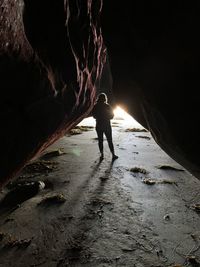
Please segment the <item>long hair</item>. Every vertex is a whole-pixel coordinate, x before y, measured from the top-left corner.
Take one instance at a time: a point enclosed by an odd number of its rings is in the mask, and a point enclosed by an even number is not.
[[[103,103],[107,103],[108,102],[107,95],[105,93],[101,93],[98,95],[97,102],[100,103],[98,102]]]

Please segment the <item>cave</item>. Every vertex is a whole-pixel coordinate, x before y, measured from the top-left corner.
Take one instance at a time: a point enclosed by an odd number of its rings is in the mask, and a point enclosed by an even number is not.
[[[198,34],[200,23],[198,3],[184,2],[129,0],[125,2],[109,0],[0,0],[0,78],[1,92],[0,105],[1,139],[0,170],[0,258],[3,266],[42,266],[46,267],[85,266],[146,266],[199,266],[200,262],[199,250],[200,246],[199,219],[200,204],[199,193],[200,164],[199,153],[199,111],[200,97],[198,91],[199,81],[199,49],[200,43]],[[121,154],[115,162],[98,162],[90,149],[96,145],[90,134],[74,137],[69,134],[85,120],[91,117],[96,98],[100,92],[106,93],[112,107],[123,108],[141,127],[138,134],[132,133],[133,129],[119,130],[118,145],[117,149]],[[39,165],[38,160],[52,147],[56,147],[56,143],[67,148],[66,156],[59,158],[60,169],[56,170],[57,163],[46,161],[46,165]],[[33,175],[28,172],[28,182],[22,183],[26,170],[30,171],[34,161],[44,174]],[[145,163],[148,170],[152,164],[150,175],[147,169],[131,166],[137,163]],[[55,150],[59,156],[65,154],[62,150]],[[162,160],[168,164],[155,167]],[[85,150],[77,146],[77,139]],[[119,121],[112,125],[118,127]]]
[[[123,5],[119,2],[107,1],[61,1],[31,1],[27,0],[9,1],[3,0],[1,4],[1,20],[0,75],[2,92],[1,99],[1,132],[2,148],[0,177],[2,185],[14,177],[23,166],[85,117],[89,114],[94,102],[95,96],[102,86],[116,103],[126,107],[129,113],[137,119],[145,128],[149,130],[156,141],[168,154],[199,178],[199,156],[198,128],[199,122],[198,107],[200,100],[198,95],[199,77],[198,65],[199,53],[199,40],[198,35],[199,21],[198,10],[194,3],[171,4],[167,2],[161,3],[152,3],[129,1]],[[189,121],[194,128],[188,127],[185,121]],[[107,74],[106,83],[103,81]]]

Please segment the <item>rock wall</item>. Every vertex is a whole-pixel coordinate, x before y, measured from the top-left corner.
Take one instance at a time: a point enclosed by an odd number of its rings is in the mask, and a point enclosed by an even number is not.
[[[128,107],[129,112],[141,123],[150,130],[157,143],[173,158],[199,178],[200,164],[200,159],[199,155],[200,145],[198,141],[200,120],[199,115],[200,97],[199,93],[200,75],[199,63],[200,53],[200,43],[198,35],[200,24],[199,9],[198,4],[193,2],[149,1],[142,0],[140,1],[128,1],[124,4],[114,1],[104,1],[102,17],[102,30],[105,43],[108,49],[113,77],[113,91],[117,100]]]
[[[0,166],[0,174],[1,186],[12,177],[31,159],[38,153],[56,140],[91,111],[96,91],[96,84],[99,79],[105,59],[106,50],[103,44],[99,20],[99,14],[102,8],[102,0],[92,1],[55,0],[51,1],[27,0],[2,0],[0,4],[0,75],[1,87],[0,110],[1,129],[0,134],[1,145]]]

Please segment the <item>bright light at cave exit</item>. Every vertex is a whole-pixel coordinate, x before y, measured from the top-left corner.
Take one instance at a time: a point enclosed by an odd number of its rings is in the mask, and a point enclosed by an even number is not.
[[[127,125],[126,126],[138,128],[143,128],[143,126],[142,126],[131,116],[123,109],[119,106],[117,106],[114,110],[114,120],[118,121],[121,120],[123,124]]]
[[[118,124],[122,124],[128,127],[143,128],[137,121],[124,110],[119,106],[117,106],[114,110],[114,117],[112,121],[110,122],[117,122]],[[84,119],[79,125],[88,125],[94,126],[95,122],[94,118],[92,117],[91,117]]]
[[[133,117],[130,116],[126,111],[121,108],[122,107],[117,106],[114,110],[114,119],[119,120],[123,120],[128,123],[130,122],[131,124],[134,120]]]

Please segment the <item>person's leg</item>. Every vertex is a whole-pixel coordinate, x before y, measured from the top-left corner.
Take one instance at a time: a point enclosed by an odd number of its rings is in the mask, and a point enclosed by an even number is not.
[[[113,157],[113,159],[117,159],[119,157],[117,156],[116,156],[114,152],[114,148],[112,138],[112,129],[110,125],[109,127],[107,127],[105,131],[105,135],[107,139],[109,147]]]
[[[98,142],[99,150],[101,154],[101,158],[102,160],[104,156],[103,151],[103,131],[101,129],[97,128],[96,129],[98,140]]]

